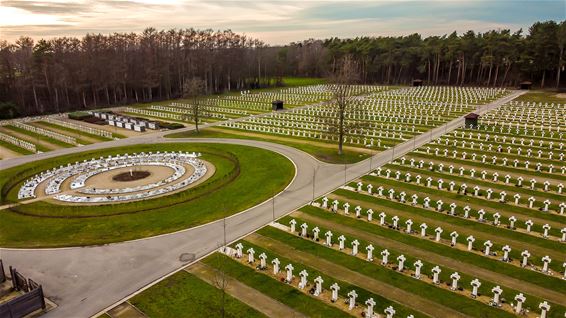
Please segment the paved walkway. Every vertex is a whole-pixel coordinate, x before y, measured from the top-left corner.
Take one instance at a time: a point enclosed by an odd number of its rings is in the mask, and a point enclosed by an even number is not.
[[[428,142],[463,125],[464,119],[460,117],[444,125],[358,163],[345,166],[322,163],[306,153],[284,145],[251,140],[223,139],[170,139],[162,138],[165,132],[88,145],[80,148],[66,148],[45,153],[4,160],[1,169],[5,169],[25,163],[88,150],[93,150],[126,145],[190,142],[203,143],[223,143],[255,146],[285,155],[297,165],[297,175],[287,189],[275,197],[275,204],[270,200],[233,216],[190,229],[150,238],[100,246],[32,250],[20,249],[0,249],[0,257],[5,263],[18,267],[28,276],[43,284],[45,293],[58,304],[58,308],[46,314],[46,317],[89,317],[107,309],[165,277],[190,265],[181,258],[182,253],[194,253],[197,260],[213,252],[224,242],[223,229],[225,223],[228,243],[236,240],[256,230],[272,221],[295,210],[313,200],[313,190],[317,197],[325,194],[344,184],[365,174],[370,170],[383,165],[393,158],[399,157]],[[497,107],[519,96],[523,92],[514,92],[508,96],[481,107],[480,114]]]

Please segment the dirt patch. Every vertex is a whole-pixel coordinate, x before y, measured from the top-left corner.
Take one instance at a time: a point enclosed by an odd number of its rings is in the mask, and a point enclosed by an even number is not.
[[[560,98],[566,99],[566,93],[558,93],[560,94],[556,94],[555,97]]]
[[[123,182],[127,182],[134,181],[146,178],[152,174],[148,171],[130,171],[128,172],[124,172],[113,176],[112,179],[114,181]]]

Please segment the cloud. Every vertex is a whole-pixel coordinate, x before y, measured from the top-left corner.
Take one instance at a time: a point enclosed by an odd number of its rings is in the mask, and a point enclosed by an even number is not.
[[[139,32],[150,26],[160,29],[181,28],[228,29],[259,38],[270,44],[280,44],[312,38],[390,35],[400,35],[418,32],[424,35],[445,34],[453,31],[464,32],[470,29],[481,32],[496,28],[526,28],[535,21],[552,19],[561,21],[566,15],[566,2],[559,0],[543,0],[539,1],[523,0],[454,0],[450,1],[438,0],[417,1],[413,0],[368,1],[324,0],[311,1],[287,0],[252,1],[244,0],[93,0],[54,0],[34,1],[2,0],[0,7],[0,37],[13,41],[21,35],[27,35],[35,38],[61,36],[81,36],[87,33]]]

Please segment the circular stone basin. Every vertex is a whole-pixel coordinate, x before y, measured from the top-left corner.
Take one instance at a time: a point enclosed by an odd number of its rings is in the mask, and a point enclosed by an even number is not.
[[[146,178],[152,174],[148,171],[132,171],[130,172],[124,172],[116,175],[112,177],[113,182],[114,181],[123,182],[127,182],[134,181]]]

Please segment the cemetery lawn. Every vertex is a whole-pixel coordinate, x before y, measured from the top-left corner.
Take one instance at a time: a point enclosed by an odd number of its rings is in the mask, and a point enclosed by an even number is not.
[[[66,127],[59,125],[58,125],[43,121],[38,122],[43,126],[50,127],[59,130],[66,131],[72,133],[69,135],[74,137],[78,135],[79,137],[83,136],[98,140],[99,141],[108,141],[112,140],[112,139],[102,136],[100,136],[81,131]],[[117,134],[113,134],[114,137]],[[102,128],[99,130],[103,130]]]
[[[289,87],[297,86],[316,85],[326,84],[327,80],[323,78],[298,77],[283,77],[283,82],[284,86]]]
[[[46,142],[50,144],[58,146],[63,148],[67,148],[74,147],[74,145],[63,142],[59,140],[54,139],[50,137],[46,136],[33,132],[17,127],[10,125],[4,126],[9,129],[22,134],[27,135],[37,140],[38,139]],[[36,147],[38,146],[37,144]]]
[[[198,134],[194,131],[175,133],[164,136],[167,138],[219,138],[244,139],[278,143],[298,149],[307,153],[319,160],[327,163],[344,164],[350,164],[365,160],[369,157],[369,153],[350,150],[345,147],[343,156],[337,154],[338,145],[328,143],[328,147],[321,147],[313,145],[314,141],[303,140],[295,138],[287,138],[263,134],[259,137],[244,134],[240,134],[235,130],[212,128],[207,128],[202,130]]]
[[[222,271],[226,274],[272,298],[277,300],[300,312],[312,317],[343,317],[347,315],[339,309],[326,304],[308,296],[294,287],[284,283],[279,282],[273,278],[258,272],[251,268],[240,263],[225,255],[215,253],[203,260],[203,263]],[[246,241],[244,246],[251,246]]]
[[[468,316],[481,317],[514,317],[513,314],[486,305],[466,297],[441,288],[436,287],[426,283],[385,268],[380,265],[371,264],[366,261],[333,249],[328,248],[318,244],[271,227],[264,227],[256,233],[277,241],[283,246],[290,250],[295,250],[305,252],[313,255],[314,257],[326,260],[377,280],[415,294]],[[414,308],[416,311],[420,308]]]
[[[0,147],[3,147],[10,150],[23,155],[33,154],[34,153],[28,150],[17,146],[7,142],[1,141],[0,142]]]
[[[214,286],[209,284],[192,274],[185,271],[180,271],[132,298],[130,302],[144,313],[147,317],[199,317],[205,315],[212,317],[217,317],[221,316],[222,300],[222,291]],[[267,317],[266,316],[240,301],[227,294],[225,296],[224,317],[243,317],[241,318]]]
[[[562,104],[566,103],[566,96],[563,92],[561,97],[556,95],[560,93],[556,91],[538,90],[534,90],[536,91],[531,91],[518,97],[513,100],[518,102],[525,101],[534,102],[539,103],[539,102],[543,103],[547,103]]]
[[[103,151],[87,152],[35,162],[9,169],[0,172],[1,204],[8,204],[16,201],[19,187],[25,179],[34,174],[65,163],[112,154],[157,151],[193,151],[203,153],[203,158],[215,166],[215,173],[209,179],[195,187],[168,196],[128,203],[92,206],[63,205],[40,201],[14,206],[0,211],[0,245],[8,247],[46,247],[79,246],[108,243],[135,239],[167,233],[192,227],[219,219],[244,210],[264,201],[287,186],[294,176],[294,165],[284,156],[262,149],[246,146],[218,144],[163,144],[159,145],[140,145],[128,147],[110,148]]]

